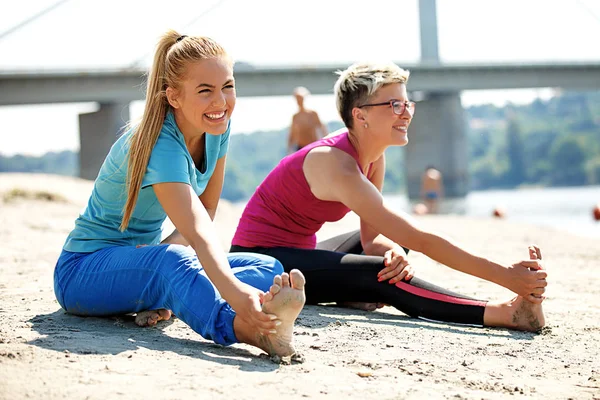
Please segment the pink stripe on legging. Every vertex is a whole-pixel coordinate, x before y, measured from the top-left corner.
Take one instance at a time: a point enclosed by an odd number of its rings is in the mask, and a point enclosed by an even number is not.
[[[398,282],[394,285],[405,291],[418,296],[444,302],[464,305],[468,305],[485,307],[486,302],[477,300],[473,300],[460,298],[439,293],[416,287],[408,284],[404,282]]]

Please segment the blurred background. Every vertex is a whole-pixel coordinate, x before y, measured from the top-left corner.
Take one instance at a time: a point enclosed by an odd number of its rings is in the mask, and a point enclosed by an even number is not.
[[[291,116],[298,110],[291,90],[300,84],[312,91],[305,104],[318,112],[330,131],[343,127],[331,94],[337,71],[359,60],[391,60],[412,72],[408,88],[417,105],[407,147],[388,149],[385,194],[387,202],[410,213],[420,200],[419,187],[425,165],[435,165],[443,175],[446,195],[439,211],[489,218],[495,213],[512,220],[549,226],[581,235],[600,238],[600,226],[592,212],[600,200],[600,29],[600,2],[593,0],[369,0],[305,0],[293,3],[273,0],[138,1],[26,0],[2,8],[0,23],[0,172],[45,172],[92,179],[120,128],[130,119],[138,119],[143,108],[143,73],[148,69],[158,37],[170,27],[183,34],[210,36],[222,44],[235,59],[238,101],[232,120],[232,135],[223,198],[233,202],[245,202],[263,178],[285,154]]]

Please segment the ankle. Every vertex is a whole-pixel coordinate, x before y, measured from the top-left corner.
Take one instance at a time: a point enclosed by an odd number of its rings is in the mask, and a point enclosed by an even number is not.
[[[514,317],[515,312],[515,308],[512,300],[500,303],[496,302],[487,302],[484,312],[484,326],[495,327],[516,328],[518,324]]]

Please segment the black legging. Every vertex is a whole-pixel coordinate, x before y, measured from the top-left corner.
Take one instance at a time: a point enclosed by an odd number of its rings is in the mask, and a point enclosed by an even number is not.
[[[320,242],[315,250],[279,247],[273,248],[232,246],[230,252],[254,252],[268,255],[280,260],[286,272],[298,268],[304,275],[307,281],[306,290],[307,303],[312,304],[332,302],[364,302],[389,304],[408,315],[438,321],[475,325],[483,325],[483,316],[486,302],[478,300],[446,290],[415,277],[408,281],[402,281],[392,286],[386,281],[378,282],[377,273],[384,268],[384,257],[364,255],[360,239],[360,231],[355,231]]]

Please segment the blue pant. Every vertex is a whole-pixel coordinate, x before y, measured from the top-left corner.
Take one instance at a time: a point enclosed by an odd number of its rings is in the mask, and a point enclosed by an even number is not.
[[[220,344],[227,345],[237,342],[233,327],[234,311],[223,299],[202,268],[195,253],[191,248],[179,245],[157,245],[137,248],[133,246],[117,246],[105,248],[92,253],[75,253],[63,251],[56,264],[54,276],[54,289],[59,304],[69,313],[84,316],[101,316],[116,315],[163,308],[168,309],[203,337]],[[268,291],[274,276],[283,272],[282,265],[274,258],[260,254],[244,253],[228,254],[228,260],[235,275],[239,280],[263,291]]]

